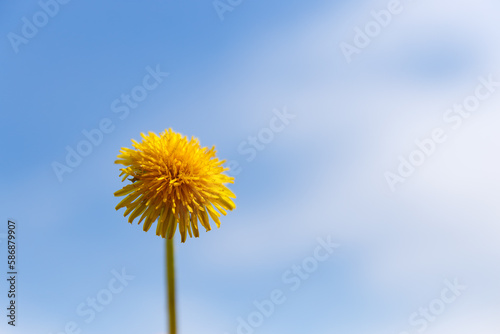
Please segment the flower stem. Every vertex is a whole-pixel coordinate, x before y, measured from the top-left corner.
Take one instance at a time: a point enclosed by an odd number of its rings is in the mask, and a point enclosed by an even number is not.
[[[176,334],[176,309],[175,286],[175,277],[174,254],[174,250],[173,239],[167,238],[166,243],[166,257],[167,265],[166,263],[167,274],[166,272],[167,279],[168,301],[169,322],[168,326],[169,330],[168,334]]]

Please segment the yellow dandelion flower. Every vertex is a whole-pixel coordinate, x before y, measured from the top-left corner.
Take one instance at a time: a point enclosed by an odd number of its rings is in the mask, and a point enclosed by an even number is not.
[[[176,231],[178,224],[182,242],[185,242],[188,233],[190,237],[199,237],[198,221],[208,231],[210,230],[209,215],[219,228],[220,226],[220,214],[226,215],[226,210],[232,210],[236,207],[231,198],[237,197],[223,184],[234,182],[234,178],[222,173],[229,169],[222,166],[225,161],[217,160],[215,148],[202,148],[197,138],[188,138],[169,129],[159,135],[151,132],[146,135],[142,133],[143,141],[139,143],[132,139],[134,149],[122,148],[115,163],[124,165],[119,176],[124,175],[122,181],[128,180],[132,182],[113,194],[117,196],[127,196],[116,206],[116,210],[125,207],[124,217],[129,215],[128,222],[132,223],[134,219],[140,216],[139,225],[144,219],[143,230],[148,231],[153,223],[157,220],[156,235],[160,235],[164,238],[172,239]]]

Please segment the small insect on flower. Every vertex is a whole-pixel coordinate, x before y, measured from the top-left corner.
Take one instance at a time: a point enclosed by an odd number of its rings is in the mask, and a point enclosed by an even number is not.
[[[185,242],[188,232],[190,237],[199,237],[198,221],[208,231],[210,230],[209,215],[219,228],[220,226],[219,218],[221,214],[226,215],[226,210],[233,210],[235,205],[231,198],[237,198],[224,184],[234,183],[234,178],[222,173],[229,169],[223,167],[224,160],[220,161],[216,156],[215,146],[210,149],[201,147],[197,138],[188,138],[169,129],[158,135],[151,132],[146,135],[142,133],[143,141],[139,143],[132,139],[134,149],[122,148],[115,163],[125,165],[121,170],[122,181],[128,180],[132,182],[113,194],[117,196],[127,196],[116,206],[116,210],[125,207],[124,217],[129,215],[128,222],[132,223],[134,219],[140,216],[139,225],[144,219],[143,230],[147,232],[157,219],[156,235],[160,235],[164,238],[172,239],[176,231],[178,224],[182,242]]]

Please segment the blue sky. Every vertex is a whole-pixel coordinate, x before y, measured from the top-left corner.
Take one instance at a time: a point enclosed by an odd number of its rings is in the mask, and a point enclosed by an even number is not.
[[[238,334],[239,317],[247,321],[257,311],[254,301],[270,300],[273,291],[281,291],[285,299],[251,332],[258,333],[420,333],[497,333],[500,291],[498,287],[500,250],[498,246],[499,124],[500,81],[498,4],[493,1],[401,1],[388,23],[348,60],[341,50],[342,42],[356,47],[356,26],[363,30],[375,20],[372,12],[388,11],[390,1],[243,1],[220,18],[211,1],[195,1],[188,4],[168,1],[106,3],[71,1],[59,7],[27,42],[14,48],[8,36],[23,36],[23,17],[32,22],[42,7],[37,1],[12,2],[0,4],[0,109],[2,119],[0,135],[3,143],[1,210],[3,222],[12,217],[18,224],[19,293],[18,325],[14,330],[1,321],[1,333],[64,333],[73,321],[83,333],[165,333],[164,240],[126,222],[112,193],[121,187],[118,165],[112,164],[119,150],[143,132],[171,129],[200,139],[202,146],[217,146],[218,156],[240,166],[232,189],[237,195],[237,209],[224,218],[220,227],[182,244],[176,239],[180,333]],[[438,127],[445,137],[410,175],[391,187],[386,174],[398,175],[400,160],[418,156],[419,143],[428,141]],[[58,178],[53,168],[55,162],[66,165],[67,147],[76,151],[87,133],[103,127],[107,129],[76,166]],[[487,97],[455,127],[445,116],[452,107],[473,101],[478,88]],[[290,269],[317,263],[297,289],[291,290]],[[313,256],[320,245],[319,240],[331,239],[340,246],[322,262]],[[442,301],[442,290],[455,281],[466,287],[450,304]],[[82,313],[90,297],[107,301],[91,320]],[[413,313],[442,303],[447,307],[431,321]],[[117,274],[123,272],[132,277],[117,293]],[[247,153],[252,146],[250,137],[261,138],[252,160]],[[0,230],[0,256],[5,257],[4,222]],[[140,96],[141,91],[148,95],[127,106],[123,96]],[[289,115],[269,137],[278,114]],[[152,72],[162,73],[154,83]],[[8,289],[4,278],[0,289]],[[0,300],[6,306],[5,292]]]

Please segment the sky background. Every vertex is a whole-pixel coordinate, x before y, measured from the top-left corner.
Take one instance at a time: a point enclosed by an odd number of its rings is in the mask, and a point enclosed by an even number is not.
[[[498,334],[500,327],[500,264],[499,222],[500,86],[456,129],[442,119],[447,110],[475,93],[480,77],[500,80],[499,1],[400,1],[401,11],[348,62],[339,45],[354,42],[356,26],[362,29],[373,20],[372,11],[386,10],[390,1],[244,1],[219,16],[211,1],[124,1],[120,2],[72,1],[51,8],[53,15],[30,37],[13,46],[13,33],[22,38],[24,21],[43,20],[43,1],[1,2],[0,7],[0,97],[2,156],[0,247],[1,333],[69,334],[67,323],[76,323],[81,333],[165,334],[164,240],[138,226],[128,224],[113,193],[122,187],[118,165],[112,164],[121,147],[131,147],[131,138],[140,139],[140,132],[172,130],[199,138],[203,146],[216,146],[220,158],[233,161],[237,209],[222,219],[222,226],[182,244],[176,235],[179,333],[232,334],[236,333],[449,334]],[[18,225],[18,316],[16,329],[6,324],[6,224],[11,217]],[[400,155],[407,159],[418,148],[414,141],[429,138],[436,127],[443,128],[446,138],[414,173],[392,191],[386,179],[386,172],[397,173]],[[59,180],[53,169],[54,162],[66,164],[67,147],[74,148],[106,118],[113,127],[79,164]],[[294,265],[310,262],[319,240],[331,239],[340,246],[293,291],[283,278]],[[107,289],[115,271],[135,277],[88,323],[77,312],[78,306]],[[127,114],[114,112],[113,102],[142,84],[149,68],[170,74]],[[408,319],[440,298],[447,279],[467,288],[422,330]],[[250,161],[241,148],[250,148],[248,137],[266,132],[278,111],[295,116]],[[252,331],[239,329],[239,317],[246,320],[256,311],[255,300],[269,299],[273,290],[281,290],[286,299]]]

